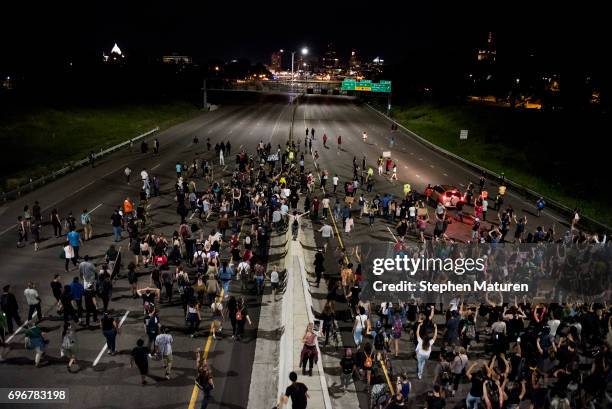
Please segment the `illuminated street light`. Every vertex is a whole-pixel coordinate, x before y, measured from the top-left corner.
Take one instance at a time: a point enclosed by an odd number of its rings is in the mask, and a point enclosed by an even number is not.
[[[296,52],[294,51],[291,53],[292,59],[291,68],[292,66],[291,73],[291,80],[294,81],[294,57]],[[301,50],[301,54],[303,55],[307,55],[309,51],[307,47],[303,47]]]

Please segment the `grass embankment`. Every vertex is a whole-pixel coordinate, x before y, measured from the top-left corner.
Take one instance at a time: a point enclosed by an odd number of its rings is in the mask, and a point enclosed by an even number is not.
[[[437,145],[466,159],[498,173],[504,172],[507,178],[572,208],[578,206],[582,213],[610,226],[612,222],[612,213],[610,209],[607,175],[608,154],[602,145],[602,136],[609,127],[609,118],[590,113],[583,113],[573,116],[563,112],[514,111],[505,108],[477,105],[454,105],[412,104],[394,108],[391,116],[409,129]],[[469,129],[468,140],[459,140],[460,129]]]
[[[63,167],[67,163],[87,157],[90,151],[97,152],[139,135],[158,126],[163,129],[188,119],[199,112],[197,107],[185,101],[174,101],[154,104],[128,104],[110,107],[42,107],[34,109],[14,110],[0,114],[0,145],[2,149],[0,156],[0,191],[8,191],[28,182],[30,178],[35,179]]]

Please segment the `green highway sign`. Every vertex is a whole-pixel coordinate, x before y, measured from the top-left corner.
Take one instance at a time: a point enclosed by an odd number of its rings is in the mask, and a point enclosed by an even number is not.
[[[363,91],[368,92],[391,93],[391,81],[386,81],[382,80],[377,83],[373,82],[370,80],[364,80],[346,79],[342,81],[341,90],[348,91]]]

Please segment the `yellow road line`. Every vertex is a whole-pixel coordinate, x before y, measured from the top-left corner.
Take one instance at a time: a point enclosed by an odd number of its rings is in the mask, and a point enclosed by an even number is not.
[[[207,360],[210,349],[213,343],[213,334],[215,333],[214,320],[210,327],[210,332],[205,345],[204,349],[203,360]],[[188,409],[195,409],[195,405],[196,405],[199,393],[199,387],[195,384],[194,384],[189,404]],[[222,301],[224,295],[224,291],[225,290],[221,289],[221,293],[217,298],[217,300],[221,299]]]

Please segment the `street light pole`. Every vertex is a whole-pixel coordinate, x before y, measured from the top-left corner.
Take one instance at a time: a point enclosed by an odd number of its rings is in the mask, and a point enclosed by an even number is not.
[[[291,80],[294,81],[294,60],[295,52],[294,50],[291,54],[291,76],[292,74]]]

